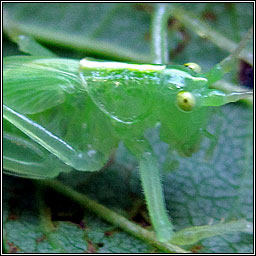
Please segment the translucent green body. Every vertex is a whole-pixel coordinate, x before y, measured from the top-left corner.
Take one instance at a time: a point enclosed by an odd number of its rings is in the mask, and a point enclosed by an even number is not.
[[[79,65],[77,61],[56,59],[37,59],[33,57],[14,57],[6,60],[4,72],[9,75],[4,77],[4,104],[21,114],[25,114],[31,119],[67,142],[77,150],[85,152],[90,151],[90,147],[105,154],[104,163],[111,152],[117,145],[120,140],[134,142],[142,139],[146,129],[154,126],[157,122],[161,122],[161,139],[171,145],[183,155],[190,155],[197,149],[207,122],[209,107],[200,105],[203,98],[209,91],[206,78],[202,78],[183,66],[139,65],[127,64],[129,68],[89,68]],[[196,97],[196,105],[192,111],[187,112],[180,110],[176,103],[176,98],[179,91],[189,91]]]
[[[205,127],[207,122],[209,107],[201,105],[203,97],[210,91],[207,87],[207,79],[197,75],[192,71],[182,66],[148,65],[137,65],[127,64],[126,68],[115,68],[115,69],[99,67],[90,68],[91,61],[86,60],[87,67],[81,62],[80,68],[83,84],[89,95],[98,108],[110,118],[115,128],[115,132],[118,137],[123,140],[133,140],[142,139],[146,128],[154,126],[157,122],[161,123],[161,139],[171,145],[183,155],[190,155],[196,150],[202,136],[202,131]],[[181,91],[187,91],[192,93],[196,100],[196,105],[192,111],[186,112],[180,109],[176,104],[177,94]]]
[[[84,60],[80,62],[76,61],[63,59],[26,57],[10,57],[5,60],[4,73],[4,163],[5,169],[12,174],[32,178],[49,178],[57,176],[60,172],[69,171],[69,166],[81,171],[95,171],[104,166],[113,150],[121,140],[139,160],[142,184],[146,197],[150,216],[159,241],[168,241],[173,233],[173,227],[167,215],[161,186],[158,162],[144,136],[146,129],[161,123],[161,138],[184,155],[191,155],[199,145],[202,135],[202,130],[206,126],[208,106],[200,106],[200,100],[208,90],[206,86],[207,79],[197,76],[182,66],[146,65],[138,65],[118,63],[108,63]],[[192,111],[186,112],[180,109],[176,104],[177,94],[181,91],[187,91],[193,93],[197,103]],[[89,66],[83,65],[85,61]]]
[[[173,233],[173,228],[166,211],[162,189],[158,162],[149,144],[143,136],[146,130],[160,123],[160,138],[184,156],[189,156],[198,149],[201,140],[205,132],[210,106],[219,106],[246,96],[246,93],[232,93],[228,95],[219,91],[209,89],[207,76],[197,74],[185,66],[145,65],[130,64],[115,62],[104,62],[86,59],[79,61],[67,59],[55,58],[29,57],[22,56],[18,57],[9,57],[4,60],[3,116],[4,134],[4,167],[7,172],[19,176],[31,178],[50,178],[55,177],[61,172],[70,171],[70,167],[82,171],[96,171],[102,168],[121,140],[133,154],[137,157],[143,186],[151,220],[160,241],[169,241]],[[219,78],[222,70],[217,67],[210,74],[212,82],[215,72]]]

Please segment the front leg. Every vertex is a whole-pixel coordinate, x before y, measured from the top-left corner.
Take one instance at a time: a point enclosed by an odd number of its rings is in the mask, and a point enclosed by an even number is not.
[[[140,140],[140,144],[129,141],[124,142],[126,145],[133,154],[135,154],[139,161],[139,167],[142,184],[151,221],[155,231],[157,237],[160,242],[169,242],[174,232],[172,223],[169,219],[165,205],[164,195],[163,193],[160,175],[160,170],[158,161],[151,148],[145,140],[144,141]]]

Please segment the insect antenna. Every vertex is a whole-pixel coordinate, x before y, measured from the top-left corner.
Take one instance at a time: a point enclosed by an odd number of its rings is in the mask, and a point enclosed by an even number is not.
[[[224,75],[232,70],[235,61],[239,56],[239,55],[246,45],[253,34],[253,27],[251,27],[248,31],[243,39],[238,45],[231,53],[230,55],[226,57],[220,62],[213,67],[206,75],[209,84],[211,84],[221,79]]]
[[[226,104],[229,103],[238,101],[242,99],[245,99],[250,96],[253,96],[253,92],[251,91],[247,91],[235,92],[225,93],[220,91],[214,90],[210,90],[210,91],[207,95],[203,100],[202,105],[207,106],[221,106]]]
[[[253,92],[251,91],[242,91],[240,92],[233,92],[226,94],[226,99],[227,103],[231,102],[235,102],[239,100],[244,99],[250,96],[253,96]]]

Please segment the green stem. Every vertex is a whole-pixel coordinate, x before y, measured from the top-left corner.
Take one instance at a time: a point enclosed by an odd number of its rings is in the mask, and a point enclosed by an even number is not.
[[[152,58],[153,63],[158,64],[167,64],[168,62],[168,58],[167,37],[167,27],[168,13],[167,4],[156,4],[154,13],[152,19],[151,32],[152,38],[151,44]]]
[[[227,52],[232,52],[238,45],[238,44],[227,38],[220,33],[213,29],[208,25],[204,22],[198,19],[193,15],[181,8],[173,4],[168,6],[169,11],[170,15],[171,15],[181,22],[183,25],[190,29],[194,32],[199,36],[203,38],[205,38],[209,40],[213,43],[220,48],[229,51]],[[253,65],[253,54],[249,51],[245,49],[243,49],[239,55],[240,58],[246,62],[251,65]]]
[[[251,37],[253,33],[253,25],[248,31],[242,40],[233,51],[232,51],[230,55],[225,58],[220,62],[210,69],[210,71],[205,74],[208,80],[208,85],[210,85],[215,82],[221,79],[225,74],[230,72],[232,69],[234,65],[234,64],[242,50],[243,50]]]
[[[89,210],[93,212],[103,219],[120,228],[134,236],[152,245],[165,252],[170,253],[189,253],[181,248],[170,243],[162,243],[158,241],[152,232],[146,230],[138,225],[131,222],[124,217],[111,210],[95,201],[90,199],[85,195],[78,192],[60,182],[56,180],[40,180],[39,183],[44,185],[50,187],[56,191],[70,198],[74,201],[78,203],[84,208]]]
[[[237,46],[233,52],[228,56],[222,60],[219,64],[219,67],[224,71],[222,72],[229,73],[232,68],[233,63],[237,58],[240,53],[245,47],[251,37],[252,37],[253,33],[253,25],[248,31],[247,33]]]
[[[80,51],[86,54],[91,54],[97,56],[104,56],[104,57],[121,61],[126,61],[142,63],[148,63],[152,60],[147,54],[143,54],[121,47],[117,45],[111,44],[97,40],[89,39],[79,35],[70,34],[56,30],[52,30],[31,24],[27,24],[19,23],[14,21],[9,18],[8,13],[4,12],[4,19],[3,29],[11,38],[16,37],[21,34],[30,36],[39,41],[47,44],[56,46],[57,45],[64,48],[74,49],[75,50]]]

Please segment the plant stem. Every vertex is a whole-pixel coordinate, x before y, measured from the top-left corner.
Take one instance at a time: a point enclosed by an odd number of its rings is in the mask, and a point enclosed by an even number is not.
[[[169,13],[168,12],[167,4],[156,4],[155,6],[155,10],[152,18],[151,31],[152,40],[151,41],[151,51],[152,59],[153,63],[158,64],[167,64],[168,62],[168,57],[167,36],[167,22]]]
[[[81,205],[82,207],[91,211],[96,214],[103,219],[120,228],[134,236],[152,245],[165,252],[170,253],[187,253],[189,252],[177,246],[170,243],[162,243],[157,240],[153,233],[144,229],[138,225],[133,223],[122,216],[95,201],[90,199],[85,195],[78,192],[60,182],[56,180],[40,180],[36,181],[46,186],[50,187],[56,191],[70,198]]]
[[[5,12],[3,22],[3,30],[12,38],[18,35],[27,35],[33,37],[34,39],[47,44],[77,50],[75,51],[80,51],[86,54],[90,54],[117,60],[122,61],[126,61],[142,63],[149,63],[151,60],[150,56],[121,47],[117,45],[111,44],[97,40],[87,38],[83,36],[70,34],[56,30],[52,30],[34,25],[35,24],[27,24],[19,23],[14,21],[9,18],[8,13]]]
[[[226,73],[230,72],[230,71],[232,68],[234,62],[237,58],[240,53],[245,47],[252,36],[253,34],[253,25],[248,31],[244,37],[237,46],[234,50],[235,51],[232,51],[230,55],[225,58],[218,64],[221,69]]]
[[[213,43],[220,48],[229,51],[227,52],[232,52],[238,45],[238,44],[227,38],[220,33],[213,29],[208,25],[204,22],[198,19],[193,15],[186,11],[180,7],[178,7],[174,4],[170,5],[168,5],[169,14],[176,18],[178,20],[186,27],[190,29],[194,32],[199,36],[203,38],[205,38],[209,40]],[[246,62],[251,65],[253,65],[253,54],[244,48],[239,55],[240,58]]]

